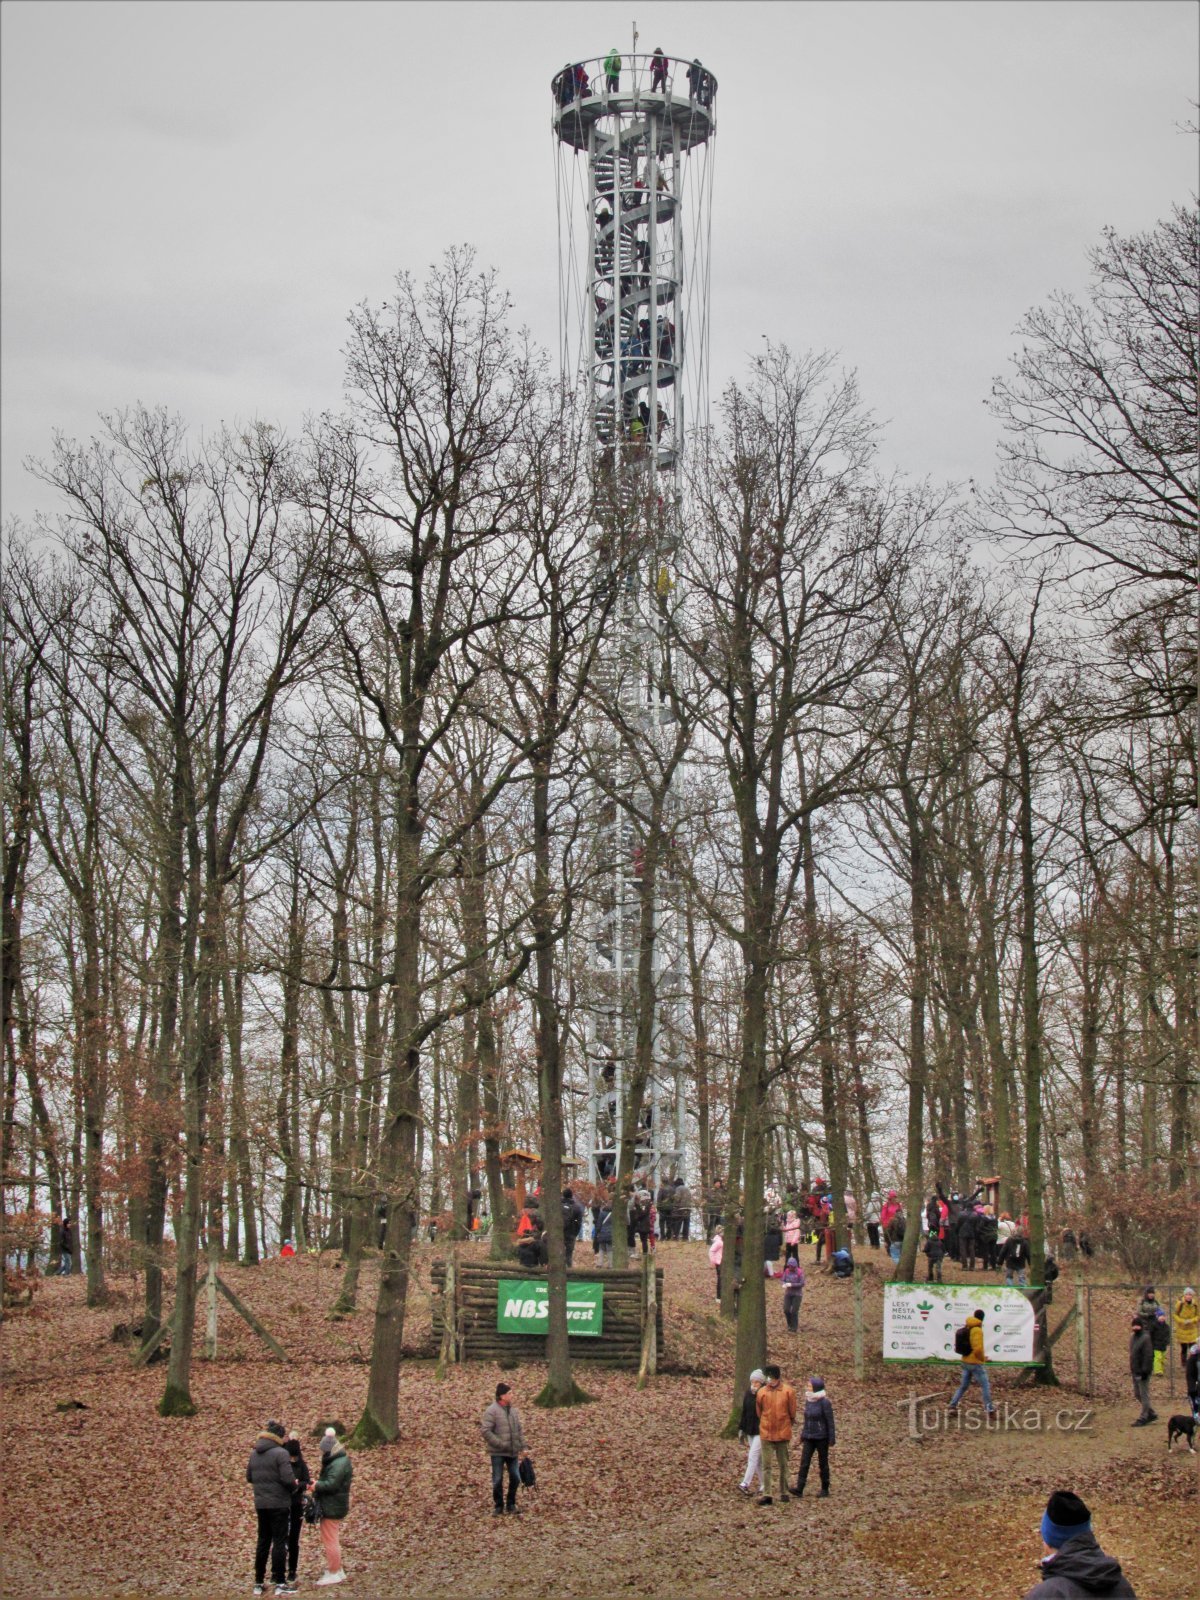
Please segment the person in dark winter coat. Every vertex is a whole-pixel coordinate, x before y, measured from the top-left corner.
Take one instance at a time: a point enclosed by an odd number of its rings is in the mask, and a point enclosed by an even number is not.
[[[541,1262],[541,1244],[544,1228],[536,1197],[530,1194],[526,1199],[516,1227],[517,1252],[519,1264],[527,1268],[536,1268]]]
[[[519,1415],[514,1404],[515,1395],[511,1385],[501,1382],[496,1387],[494,1401],[485,1410],[481,1424],[481,1431],[491,1459],[493,1507],[494,1515],[518,1514],[517,1495],[519,1484],[518,1460],[527,1454]],[[508,1475],[507,1498],[503,1491],[505,1471]]]
[[[297,1576],[300,1540],[303,1523],[303,1509],[306,1492],[311,1485],[311,1475],[302,1453],[301,1441],[294,1431],[285,1442],[295,1479],[290,1510],[287,1553],[287,1584],[295,1584]]]
[[[760,1493],[762,1486],[762,1456],[757,1403],[757,1394],[767,1380],[762,1369],[755,1369],[750,1375],[748,1388],[743,1398],[739,1427],[739,1442],[748,1446],[748,1456],[744,1474],[739,1484],[739,1491],[748,1497],[754,1493],[754,1481],[757,1477]]]
[[[1131,1426],[1144,1426],[1157,1419],[1157,1413],[1152,1409],[1150,1401],[1150,1378],[1153,1371],[1154,1352],[1150,1334],[1142,1318],[1134,1317],[1131,1324],[1130,1367],[1134,1396],[1141,1406],[1141,1413]]]
[[[1193,1417],[1200,1417],[1200,1341],[1189,1348],[1185,1365],[1185,1383]]]
[[[825,1390],[824,1381],[818,1377],[811,1377],[806,1387],[801,1432],[802,1454],[794,1492],[797,1498],[803,1495],[813,1455],[817,1453],[821,1485],[820,1497],[829,1497],[830,1479],[828,1453],[835,1443],[836,1438],[833,1408]]]
[[[886,1224],[884,1236],[891,1259],[895,1262],[899,1262],[907,1224],[905,1216],[902,1210],[896,1210]]]
[[[58,1225],[58,1244],[60,1256],[59,1275],[67,1275],[71,1274],[73,1257],[75,1252],[74,1235],[74,1230],[69,1216],[64,1213]]]
[[[604,1199],[593,1205],[593,1242],[594,1264],[597,1269],[604,1269],[611,1265],[613,1241],[612,1212],[611,1200]]]
[[[942,1263],[945,1252],[936,1228],[929,1232],[923,1249],[927,1259],[927,1282],[935,1281],[942,1282]]]
[[[975,1270],[977,1241],[976,1228],[976,1214],[973,1209],[968,1207],[961,1214],[958,1220],[958,1257],[963,1270]]]
[[[316,1586],[332,1585],[344,1581],[346,1575],[340,1549],[340,1528],[349,1511],[353,1467],[350,1459],[332,1427],[327,1427],[320,1441],[322,1465],[315,1489],[321,1515],[320,1532],[326,1569]]]
[[[566,1264],[568,1268],[572,1267],[574,1248],[582,1230],[584,1217],[584,1206],[575,1197],[573,1191],[569,1186],[562,1190],[562,1207]]]
[[[1084,1502],[1072,1492],[1058,1491],[1050,1496],[1040,1529],[1045,1554],[1040,1563],[1043,1578],[1024,1596],[1027,1600],[1136,1600],[1135,1590],[1123,1573],[1119,1562],[1100,1547],[1092,1530],[1090,1513]]]
[[[254,1594],[263,1594],[268,1552],[271,1560],[272,1578],[277,1593],[287,1593],[286,1562],[289,1525],[295,1479],[290,1457],[284,1442],[285,1430],[281,1423],[271,1420],[260,1435],[251,1452],[246,1472],[246,1481],[252,1485],[257,1522]]]
[[[1028,1238],[1022,1233],[1016,1232],[1009,1237],[1000,1252],[998,1265],[1004,1268],[1006,1286],[1013,1286],[1015,1278],[1017,1286],[1025,1287],[1027,1280],[1027,1271],[1030,1258],[1030,1248]]]

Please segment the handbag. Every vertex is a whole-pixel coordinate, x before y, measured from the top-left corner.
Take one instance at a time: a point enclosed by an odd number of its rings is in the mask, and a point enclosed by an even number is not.
[[[524,1487],[531,1488],[536,1487],[536,1475],[532,1459],[527,1455],[521,1458],[518,1465],[518,1475],[520,1482]]]
[[[302,1512],[303,1520],[309,1524],[314,1524],[320,1521],[322,1515],[317,1497],[312,1493],[306,1493],[303,1498],[302,1505]]]

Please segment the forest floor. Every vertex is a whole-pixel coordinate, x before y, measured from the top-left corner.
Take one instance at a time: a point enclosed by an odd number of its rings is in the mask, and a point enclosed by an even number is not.
[[[1173,1404],[1164,1378],[1153,1383],[1160,1423],[1135,1431],[1125,1368],[1128,1295],[1099,1296],[1092,1341],[1097,1394],[1018,1387],[1011,1368],[993,1376],[1002,1428],[912,1433],[908,1396],[936,1394],[935,1410],[949,1398],[953,1371],[885,1369],[879,1357],[881,1261],[870,1259],[866,1278],[867,1378],[853,1379],[851,1286],[810,1268],[799,1336],[787,1335],[777,1285],[768,1284],[770,1354],[799,1387],[812,1372],[824,1376],[837,1418],[832,1497],[759,1508],[736,1492],[745,1451],[718,1435],[731,1410],[732,1329],[718,1318],[703,1244],[664,1245],[665,1371],[641,1393],[632,1375],[580,1364],[577,1375],[595,1403],[555,1413],[533,1407],[545,1367],[465,1363],[439,1383],[429,1356],[431,1250],[416,1254],[400,1391],[401,1440],[356,1456],[352,1506],[342,1537],[351,1593],[367,1596],[559,1596],[726,1597],[808,1592],[829,1600],[993,1600],[1022,1595],[1038,1579],[1039,1519],[1049,1492],[1070,1487],[1087,1499],[1101,1544],[1121,1560],[1141,1600],[1194,1600],[1198,1588],[1197,1456],[1166,1452],[1166,1416],[1185,1407],[1177,1375]],[[311,1431],[330,1418],[355,1423],[365,1397],[376,1266],[364,1270],[358,1315],[336,1323],[326,1319],[341,1277],[329,1254],[221,1272],[288,1350],[288,1363],[276,1363],[222,1299],[217,1361],[196,1360],[192,1420],[158,1418],[164,1367],[134,1370],[113,1326],[137,1320],[140,1283],[119,1279],[106,1309],[87,1310],[80,1278],[47,1281],[31,1313],[9,1318],[0,1331],[4,1515],[2,1595],[7,1598],[249,1594],[255,1526],[244,1472],[249,1449],[268,1416],[279,1417],[304,1437],[310,1463],[318,1457]],[[514,1386],[540,1478],[519,1519],[493,1520],[478,1420],[502,1372]],[[302,1591],[320,1574],[319,1542],[307,1530],[300,1560]],[[1072,1330],[1056,1349],[1063,1378],[1075,1379]],[[1098,1263],[1094,1278],[1122,1277]]]

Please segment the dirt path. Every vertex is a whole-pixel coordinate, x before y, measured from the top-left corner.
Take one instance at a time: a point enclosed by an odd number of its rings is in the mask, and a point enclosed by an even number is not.
[[[346,1563],[358,1595],[590,1597],[618,1593],[684,1598],[809,1592],[830,1600],[993,1600],[1022,1595],[1036,1579],[1037,1522],[1052,1489],[1074,1487],[1091,1505],[1102,1542],[1125,1563],[1141,1600],[1179,1600],[1195,1594],[1197,1461],[1165,1450],[1165,1424],[1130,1432],[1130,1405],[1106,1398],[1095,1409],[1070,1390],[1032,1398],[999,1376],[1002,1428],[946,1431],[930,1409],[911,1438],[908,1376],[880,1371],[856,1384],[849,1358],[846,1286],[812,1273],[799,1338],[790,1340],[772,1298],[772,1354],[799,1379],[816,1370],[826,1378],[839,1418],[832,1498],[759,1508],[735,1493],[744,1451],[716,1436],[728,1411],[730,1330],[717,1321],[701,1247],[665,1248],[668,1362],[692,1368],[639,1394],[630,1375],[596,1371],[583,1375],[596,1403],[567,1412],[541,1413],[528,1403],[543,1381],[537,1364],[504,1371],[518,1389],[541,1480],[520,1520],[493,1520],[477,1423],[499,1371],[469,1364],[438,1384],[428,1361],[407,1363],[401,1381],[402,1440],[357,1458],[352,1513],[345,1528]],[[108,1336],[133,1305],[86,1312],[78,1282],[48,1284],[39,1317],[9,1322],[0,1332],[7,1511],[4,1596],[228,1595],[248,1592],[254,1527],[243,1471],[251,1440],[272,1413],[306,1434],[326,1416],[355,1421],[365,1388],[373,1283],[366,1282],[360,1315],[338,1325],[324,1320],[338,1283],[329,1259],[271,1264],[230,1277],[294,1357],[286,1366],[261,1359],[251,1334],[222,1312],[220,1361],[197,1366],[198,1417],[183,1422],[155,1416],[163,1371],[136,1372]],[[417,1342],[428,1332],[427,1305],[418,1289],[409,1335]],[[321,1570],[315,1540],[301,1554],[304,1589]],[[88,1409],[58,1414],[56,1401],[78,1398]],[[918,1392],[950,1393],[934,1376]]]

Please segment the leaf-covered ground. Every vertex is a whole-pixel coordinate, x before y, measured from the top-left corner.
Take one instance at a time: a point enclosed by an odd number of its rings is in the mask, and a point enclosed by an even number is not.
[[[878,1357],[879,1277],[867,1277],[867,1380],[853,1380],[851,1286],[810,1270],[799,1337],[785,1333],[776,1285],[769,1285],[772,1356],[796,1379],[820,1372],[837,1409],[832,1498],[758,1508],[735,1492],[744,1452],[718,1435],[730,1409],[731,1330],[717,1320],[703,1245],[662,1247],[666,1279],[666,1372],[640,1393],[631,1375],[587,1367],[578,1373],[594,1404],[550,1414],[531,1407],[545,1371],[535,1363],[503,1371],[516,1388],[541,1479],[519,1519],[493,1520],[478,1421],[501,1369],[468,1363],[438,1383],[432,1361],[414,1355],[401,1374],[401,1441],[356,1457],[353,1504],[342,1538],[352,1591],[371,1596],[727,1596],[818,1594],[825,1600],[992,1600],[1022,1595],[1036,1579],[1037,1525],[1048,1493],[1074,1487],[1091,1505],[1101,1541],[1124,1562],[1141,1600],[1180,1600],[1197,1595],[1197,1461],[1165,1450],[1166,1394],[1155,1401],[1163,1422],[1131,1431],[1132,1407],[1120,1381],[1123,1326],[1096,1328],[1095,1364],[1103,1393],[1094,1404],[1072,1391],[1017,1390],[1013,1373],[996,1375],[997,1399],[1009,1405],[1005,1430],[909,1433],[912,1369],[884,1371]],[[276,1364],[222,1300],[218,1361],[196,1361],[196,1418],[164,1421],[155,1414],[164,1369],[132,1370],[127,1348],[111,1341],[113,1325],[137,1319],[137,1285],[120,1281],[107,1309],[87,1311],[79,1279],[48,1282],[33,1315],[10,1319],[0,1332],[5,1472],[4,1597],[228,1595],[250,1591],[254,1522],[244,1471],[250,1444],[270,1414],[306,1433],[327,1417],[356,1421],[365,1391],[375,1281],[366,1271],[356,1317],[327,1321],[339,1280],[333,1255],[222,1273],[286,1347],[291,1361]],[[429,1341],[428,1251],[419,1256],[406,1338],[417,1352]],[[921,1367],[914,1390],[949,1397],[946,1375]],[[322,1568],[312,1539],[301,1553],[301,1587],[310,1587]],[[1063,1370],[1075,1360],[1071,1332],[1061,1342]],[[57,1412],[56,1403],[74,1399],[87,1409]]]

